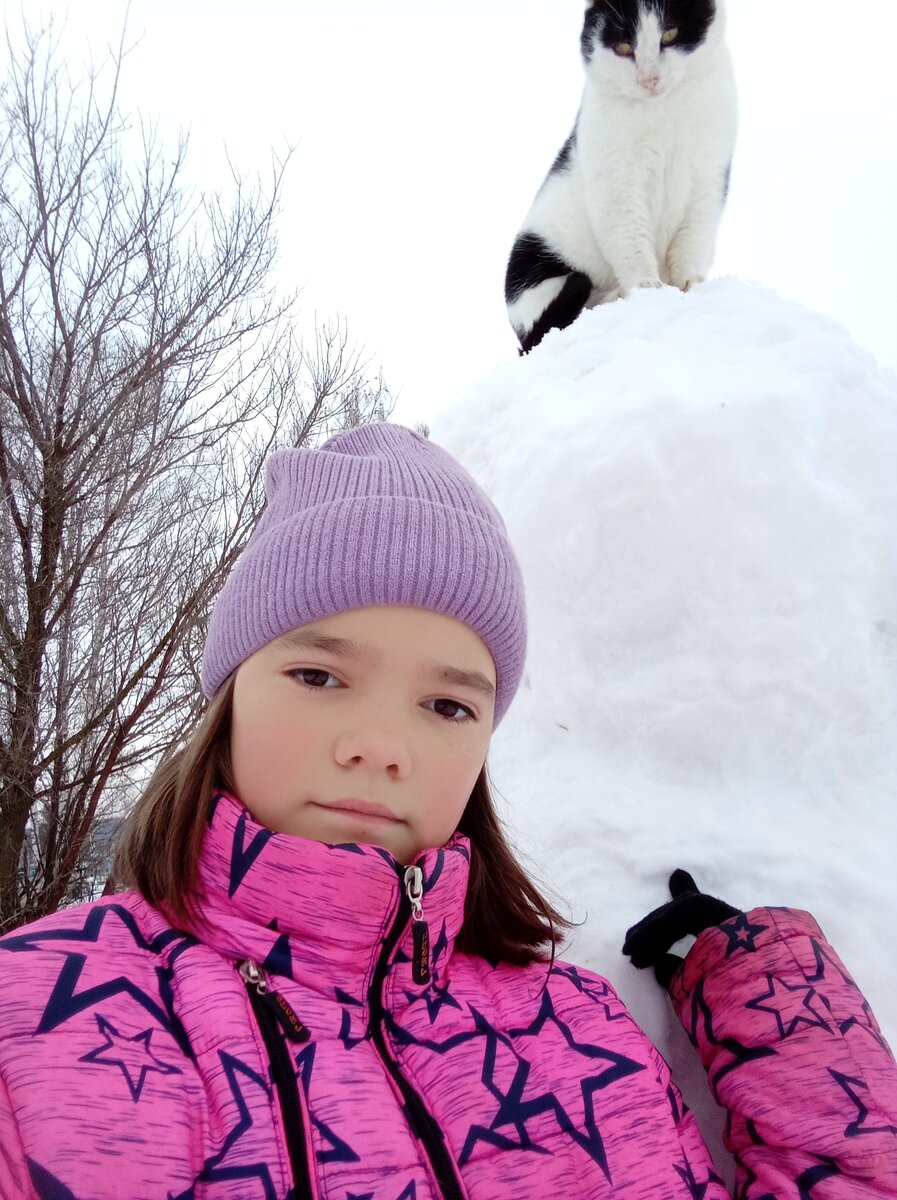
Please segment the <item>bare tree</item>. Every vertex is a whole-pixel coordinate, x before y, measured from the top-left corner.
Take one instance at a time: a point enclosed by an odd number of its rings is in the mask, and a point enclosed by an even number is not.
[[[0,932],[101,889],[109,822],[127,806],[149,764],[180,738],[197,713],[199,648],[208,608],[261,510],[261,460],[273,445],[311,443],[340,428],[389,415],[389,394],[338,322],[319,328],[314,347],[300,345],[288,325],[292,301],[277,303],[269,282],[284,164],[275,162],[268,189],[235,181],[231,197],[192,194],[183,184],[184,145],[167,157],[152,135],[143,136],[136,166],[122,148],[128,130],[114,99],[122,53],[111,56],[104,97],[101,72],[82,86],[71,85],[56,65],[52,35],[26,33],[21,50],[10,42],[11,69],[0,99],[0,787]]]

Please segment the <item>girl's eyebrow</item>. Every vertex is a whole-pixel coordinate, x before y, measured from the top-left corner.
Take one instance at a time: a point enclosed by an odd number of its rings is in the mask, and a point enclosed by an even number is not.
[[[277,641],[283,648],[296,649],[316,649],[338,656],[356,659],[367,659],[373,661],[376,657],[372,652],[353,639],[335,637],[304,631],[300,629],[283,634]]]
[[[378,664],[381,658],[374,650],[352,639],[323,635],[299,629],[285,634],[276,640],[284,647],[291,649],[315,649],[338,656]],[[497,691],[491,681],[480,671],[463,669],[435,662],[427,662],[424,666],[424,673],[457,686],[467,687],[494,701]]]
[[[440,679],[458,686],[467,687],[485,696],[490,700],[494,700],[496,696],[495,688],[489,679],[481,672],[464,670],[455,667],[434,663],[427,663],[426,668],[428,673]]]

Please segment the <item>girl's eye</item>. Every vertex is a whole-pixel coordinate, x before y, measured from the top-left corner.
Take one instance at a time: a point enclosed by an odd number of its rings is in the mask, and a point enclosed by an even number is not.
[[[625,42],[615,44],[614,51],[618,56],[627,57],[631,57],[633,54],[633,47],[631,43]]]
[[[307,668],[300,668],[293,671],[292,675],[301,683],[307,687],[316,690],[341,686],[340,681],[331,673],[323,669]]]
[[[449,699],[443,698],[428,702],[428,706],[432,706],[432,711],[444,719],[460,723],[469,719],[475,719],[473,711],[464,705]]]
[[[672,44],[677,39],[679,30],[676,26],[672,28],[668,29],[662,34],[661,40],[661,44],[665,46]]]

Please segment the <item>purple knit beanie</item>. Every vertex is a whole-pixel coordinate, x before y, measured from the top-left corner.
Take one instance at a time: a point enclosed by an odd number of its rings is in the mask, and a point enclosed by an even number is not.
[[[498,677],[494,725],[505,713],[521,680],[526,646],[525,606],[521,574],[498,511],[471,477],[446,451],[403,426],[379,422],[341,433],[317,449],[292,449],[274,452],[266,462],[266,508],[214,605],[204,650],[201,677],[204,694],[210,698],[242,661],[261,647],[294,628],[340,612],[377,605],[410,606],[431,610],[463,621],[482,639],[492,655]]]

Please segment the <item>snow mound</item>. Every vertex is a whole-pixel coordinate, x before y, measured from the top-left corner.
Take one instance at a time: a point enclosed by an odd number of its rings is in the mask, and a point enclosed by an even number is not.
[[[553,333],[530,355],[498,368],[438,417],[432,437],[455,454],[485,487],[504,516],[527,582],[531,642],[524,684],[491,747],[492,776],[518,844],[539,877],[565,899],[580,925],[567,955],[610,977],[666,1057],[688,1077],[682,1040],[652,978],[631,968],[618,952],[626,927],[667,897],[666,878],[677,865],[691,869],[701,886],[742,907],[783,904],[812,911],[865,991],[891,1044],[897,1044],[897,994],[893,989],[893,934],[897,920],[897,378],[881,369],[835,323],[755,286],[724,278],[684,295],[672,289],[651,291],[587,312],[569,329]]]

